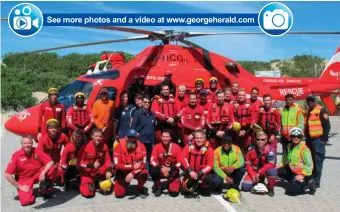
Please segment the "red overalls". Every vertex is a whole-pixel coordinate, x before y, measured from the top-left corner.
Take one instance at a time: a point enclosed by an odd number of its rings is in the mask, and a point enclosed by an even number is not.
[[[216,142],[216,133],[219,131],[224,131],[226,134],[229,133],[228,129],[231,129],[232,126],[234,121],[234,109],[233,105],[226,102],[222,102],[224,103],[221,105],[214,103],[210,106],[208,113],[208,115],[207,124],[210,130],[210,136],[211,138],[209,140],[212,148],[215,149],[219,146],[220,146],[220,144]]]
[[[128,185],[125,181],[126,176],[130,173],[134,174],[134,179],[137,179],[138,183],[138,189],[142,189],[148,178],[148,171],[145,167],[147,155],[145,146],[141,142],[137,140],[137,146],[132,152],[128,152],[126,146],[126,142],[127,144],[126,138],[119,140],[119,144],[117,146],[114,151],[114,155],[113,155],[116,172],[116,176],[114,182],[114,192],[116,197],[121,197],[125,196]],[[133,165],[138,163],[141,163],[141,167],[136,170],[135,171]]]
[[[195,106],[195,108],[193,108],[190,106],[186,107],[181,111],[181,121],[184,129],[183,130],[183,142],[185,146],[188,142],[187,137],[191,134],[198,128],[204,129],[205,127],[205,117],[204,110],[203,108],[199,106]]]
[[[78,155],[78,159],[80,159],[80,163],[79,172],[81,178],[80,193],[86,197],[90,197],[95,195],[95,191],[94,180],[96,176],[100,180],[105,179],[106,172],[112,172],[111,164],[111,160],[108,149],[107,145],[103,141],[96,146],[93,141],[89,141],[82,150],[84,151],[79,151]],[[94,168],[95,161],[97,161],[101,164],[99,168]]]
[[[70,133],[71,136],[72,132],[78,129],[81,129],[84,133],[88,133],[91,128],[92,128],[94,121],[94,120],[91,109],[89,108],[85,105],[83,107],[79,107],[75,105],[72,106],[74,107],[70,107],[67,112],[66,118],[67,122],[67,127],[71,128]]]
[[[53,160],[48,156],[48,155],[32,146],[32,152],[30,156],[27,156],[23,149],[16,151],[12,156],[11,160],[6,169],[5,173],[12,175],[15,175],[15,178],[20,185],[27,185],[31,189],[27,192],[23,192],[18,189],[18,194],[21,206],[31,205],[35,201],[35,197],[33,194],[33,185],[39,182],[39,178],[41,171],[45,168],[46,164]],[[46,178],[51,178],[48,171]]]
[[[194,139],[193,141],[186,145],[183,150],[182,154],[181,163],[183,167],[183,169],[187,171],[184,176],[182,180],[182,185],[184,186],[185,181],[190,177],[188,170],[191,170],[197,173],[201,171],[204,173],[202,180],[213,170],[214,164],[214,155],[213,150],[210,146],[209,142],[207,140],[200,149],[197,149],[195,144],[194,143]],[[206,188],[210,186],[210,185],[203,183],[201,185],[202,188]]]
[[[49,101],[42,103],[40,107],[38,121],[38,132],[41,132],[42,135],[47,133],[46,122],[50,119],[57,119],[59,122],[59,129],[63,130],[66,126],[66,122],[65,120],[66,114],[65,109],[63,104],[59,103],[56,103],[58,104],[52,106]]]
[[[268,139],[270,139],[271,136],[274,135],[274,140],[270,141],[268,140],[268,143],[271,143],[274,149],[276,150],[277,148],[277,141],[276,136],[279,131],[280,133],[281,127],[281,118],[279,109],[272,107],[267,110],[262,106],[261,108],[260,106],[259,117],[259,124],[266,133],[267,133]]]
[[[154,146],[151,157],[150,162],[150,163],[153,168],[165,166],[171,168],[171,170],[169,174],[169,177],[165,177],[159,168],[159,173],[155,173],[153,177],[154,183],[157,188],[161,188],[161,184],[160,180],[163,179],[167,179],[169,183],[167,184],[169,185],[168,190],[170,192],[178,193],[180,189],[180,182],[179,169],[181,166],[181,156],[182,152],[180,146],[174,143],[170,143],[168,147],[168,149],[165,149],[163,144],[159,143]]]
[[[53,176],[52,177],[51,179],[54,184],[58,179],[59,183],[63,183],[64,181],[63,169],[60,166],[60,161],[61,151],[62,147],[69,143],[69,140],[67,136],[63,133],[58,133],[56,137],[52,140],[49,136],[48,134],[44,134],[38,142],[37,149],[42,151],[47,154],[51,157],[54,163],[54,165],[49,171],[49,175]]]

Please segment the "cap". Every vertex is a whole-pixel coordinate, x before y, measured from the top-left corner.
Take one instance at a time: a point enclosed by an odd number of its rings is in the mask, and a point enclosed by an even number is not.
[[[126,134],[127,137],[136,137],[137,135],[137,134],[136,130],[132,129],[131,129],[127,131]]]
[[[59,121],[56,119],[49,119],[46,123],[46,125],[47,127],[52,126],[59,126]]]
[[[201,81],[203,84],[204,82],[205,81],[201,78],[196,78],[195,83]]]
[[[209,80],[209,82],[216,81],[217,82],[218,81],[216,77],[211,77]]]
[[[141,75],[137,78],[141,79],[139,78],[145,79],[145,76],[143,75]]]
[[[74,96],[75,98],[80,97],[86,98],[85,97],[84,93],[80,92],[77,92]]]
[[[108,89],[106,88],[101,88],[100,93],[100,94],[107,93],[108,95]]]
[[[165,76],[172,75],[173,74],[172,71],[169,70],[165,72]]]
[[[221,139],[221,143],[231,143],[232,141],[232,137],[227,135],[224,135]]]
[[[48,90],[48,94],[58,94],[59,92],[57,88],[49,88]]]
[[[307,96],[307,100],[312,100],[314,102],[316,99],[314,95],[311,94]]]
[[[200,92],[200,94],[207,95],[210,93],[205,89],[201,89]]]

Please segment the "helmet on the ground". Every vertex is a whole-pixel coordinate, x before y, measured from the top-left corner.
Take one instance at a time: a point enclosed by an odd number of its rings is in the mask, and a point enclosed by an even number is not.
[[[112,184],[111,180],[109,179],[107,180],[102,181],[99,183],[99,187],[101,191],[105,192],[109,192],[111,190]]]
[[[262,183],[257,183],[253,188],[253,193],[257,194],[261,194],[263,195],[268,193],[268,189],[267,189],[266,185],[265,185]]]
[[[241,202],[240,199],[241,199],[240,192],[237,190],[233,188],[232,188],[228,190],[223,196],[224,199],[231,202],[235,203],[239,203]]]
[[[241,128],[241,124],[238,122],[234,122],[232,127],[233,131],[237,132],[240,131]]]
[[[77,158],[74,158],[69,161],[69,166],[76,166],[77,164]]]
[[[300,128],[296,127],[292,128],[290,132],[290,136],[301,136],[302,137],[303,136],[303,132]]]

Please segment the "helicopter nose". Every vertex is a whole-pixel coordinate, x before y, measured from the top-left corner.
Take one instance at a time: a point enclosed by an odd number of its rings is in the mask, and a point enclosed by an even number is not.
[[[38,115],[39,106],[34,106],[34,107],[26,109],[23,111],[14,115],[14,116],[7,120],[7,121],[4,126],[9,131],[15,134],[22,136],[26,134],[29,134],[33,136],[37,135],[38,131],[37,127]]]

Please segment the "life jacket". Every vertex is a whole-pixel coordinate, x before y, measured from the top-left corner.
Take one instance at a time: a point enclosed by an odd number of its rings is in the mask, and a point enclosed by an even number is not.
[[[194,154],[195,147],[194,145],[190,140],[189,147],[189,156],[188,160],[189,166],[193,171],[198,172],[203,168],[206,166],[207,161],[205,158],[205,154],[207,151],[210,145],[209,141],[206,141],[204,145],[201,148],[199,152],[195,152]]]
[[[270,144],[266,144],[264,149],[261,153],[258,148],[255,147],[250,150],[249,150],[248,154],[250,154],[250,161],[252,166],[254,170],[258,170],[271,161],[268,161],[268,154],[271,152],[275,152],[274,148]],[[275,160],[271,162],[274,162],[275,164]]]
[[[138,141],[137,140],[137,145],[135,150],[129,153],[126,147],[126,143],[127,143],[126,139],[122,139],[120,142],[121,146],[121,156],[122,154],[121,162],[126,165],[132,165],[138,163],[143,163],[143,152],[141,146],[141,145],[144,145]]]
[[[244,105],[246,106],[242,108],[239,107],[239,103],[236,101],[233,102],[234,106],[234,110],[235,118],[241,125],[241,127],[246,127],[248,124],[250,127],[251,121],[251,110],[250,105],[247,101]]]
[[[324,132],[323,129],[321,120],[320,115],[321,109],[323,109],[324,108],[317,104],[311,112],[310,110],[309,117],[307,124],[308,124],[309,136],[312,138],[317,138],[322,136]]]
[[[161,107],[159,107],[161,111],[158,112],[160,112],[166,116],[168,117],[172,117],[175,116],[177,111],[175,111],[175,101],[172,94],[169,94],[169,99],[167,101],[162,98],[164,97],[156,95],[154,98],[160,106]]]
[[[64,145],[65,141],[65,135],[61,133],[58,133],[54,141],[47,135],[46,134],[47,143],[45,143],[46,145],[45,144],[43,148],[44,153],[45,153],[50,156],[52,160],[56,163],[57,163],[60,161],[62,146]]]
[[[85,104],[83,107],[79,107],[75,105],[73,105],[72,123],[78,128],[83,129],[87,126],[90,121],[90,117],[88,115],[87,111],[87,107]]]
[[[160,155],[161,158],[159,158],[160,162],[160,164],[164,165],[168,167],[172,166],[170,165],[175,165],[176,163],[177,158],[174,155],[173,157],[172,150],[172,143],[170,143],[169,146],[168,151],[163,154]]]
[[[224,101],[222,106],[220,106],[216,103],[213,103],[212,106],[212,123],[216,123],[227,124],[230,122],[230,117],[229,104],[225,102]]]
[[[276,114],[275,114],[278,110],[277,108],[273,106],[267,111],[265,110],[264,106],[261,106],[260,109],[260,124],[263,129],[267,132],[271,132],[276,130],[277,126]]]

